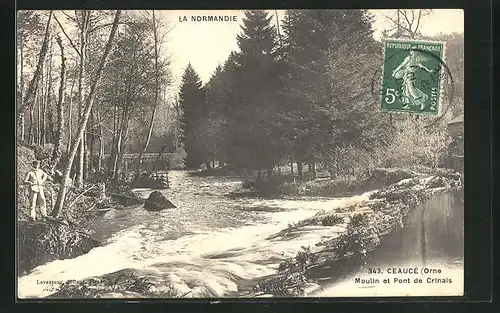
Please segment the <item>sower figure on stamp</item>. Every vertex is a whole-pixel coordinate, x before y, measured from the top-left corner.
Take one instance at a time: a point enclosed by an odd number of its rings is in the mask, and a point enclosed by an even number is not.
[[[42,217],[47,217],[46,206],[46,201],[45,197],[43,183],[47,180],[48,176],[40,167],[40,161],[36,160],[33,163],[33,170],[28,172],[24,182],[30,185],[30,202],[31,206],[30,217],[34,220],[36,220],[36,208],[37,200],[40,200],[40,213]]]
[[[411,48],[409,54],[399,66],[393,71],[392,76],[397,79],[403,79],[401,99],[406,109],[409,105],[420,106],[420,110],[424,110],[424,105],[429,96],[421,90],[415,85],[415,72],[418,68],[430,73],[434,71],[421,64],[429,59],[426,56]]]

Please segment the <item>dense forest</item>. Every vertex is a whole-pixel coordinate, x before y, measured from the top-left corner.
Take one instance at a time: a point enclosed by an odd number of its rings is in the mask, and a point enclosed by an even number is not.
[[[19,144],[46,151],[43,161],[46,169],[63,171],[63,187],[70,181],[82,188],[86,180],[98,177],[117,180],[124,179],[123,154],[139,153],[135,168],[128,170],[140,176],[142,154],[172,152],[182,155],[186,169],[229,167],[246,172],[257,172],[259,178],[290,171],[300,178],[309,175],[316,176],[316,169],[329,172],[332,177],[356,179],[377,167],[437,167],[445,164],[450,140],[446,130],[446,123],[463,112],[463,34],[445,34],[426,39],[418,29],[421,18],[430,12],[423,10],[398,10],[398,20],[387,17],[393,27],[383,32],[385,37],[446,41],[446,63],[453,76],[446,76],[440,117],[380,112],[379,91],[383,44],[373,38],[372,17],[367,10],[288,10],[282,22],[270,11],[246,11],[237,41],[239,49],[230,53],[226,61],[215,69],[209,81],[204,85],[192,64],[186,66],[178,95],[174,89],[166,38],[171,28],[153,11],[19,11],[17,18],[17,134]],[[63,207],[65,188],[61,188],[56,206],[57,212]]]
[[[385,31],[384,36],[393,38],[428,39],[446,42],[446,62],[452,74],[444,77],[442,113],[440,117],[387,113],[379,110],[380,69],[382,60],[382,43],[373,39],[372,18],[366,10],[291,10],[286,12],[283,23],[273,24],[273,15],[265,11],[246,11],[241,32],[237,37],[239,51],[232,51],[225,63],[216,68],[209,82],[204,86],[191,64],[185,69],[179,100],[182,111],[181,122],[184,146],[187,154],[186,166],[190,168],[230,165],[239,169],[254,170],[271,175],[282,170],[280,166],[288,166],[293,173],[295,163],[298,177],[303,178],[303,169],[307,166],[311,175],[315,176],[317,166],[331,173],[331,177],[355,179],[376,167],[411,167],[416,166],[435,167],[445,165],[449,140],[446,130],[446,123],[463,112],[463,35],[455,34],[426,38],[420,34],[418,27],[421,17],[432,12],[424,10],[398,10],[398,21],[389,18],[394,27]]]

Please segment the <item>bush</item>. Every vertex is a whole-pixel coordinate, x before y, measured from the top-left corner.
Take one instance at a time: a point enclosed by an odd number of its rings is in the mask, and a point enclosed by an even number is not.
[[[17,239],[18,245],[18,264],[19,274],[25,271],[28,272],[37,266],[55,260],[73,258],[86,253],[95,247],[101,244],[97,241],[92,239],[85,233],[60,221],[56,221],[46,220],[48,221],[37,222],[19,221],[17,226],[18,228],[18,235]]]
[[[372,170],[376,168],[430,168],[434,169],[446,163],[448,156],[451,139],[448,134],[445,124],[440,124],[430,128],[424,127],[430,122],[425,117],[417,120],[412,116],[395,118],[392,131],[383,133],[375,140],[366,141],[362,138],[352,141],[348,144],[337,145],[323,156],[323,162],[332,174],[332,179],[336,179],[347,184],[351,181],[361,181],[369,177]]]
[[[322,220],[322,225],[325,226],[332,226],[343,223],[344,219],[344,218],[335,214],[324,217]]]
[[[60,285],[59,287],[53,295],[49,296],[49,298],[76,298],[81,299],[96,298],[100,298],[99,291],[97,288],[91,286],[86,282],[75,282],[69,281]]]
[[[149,278],[127,270],[123,270],[115,273],[108,274],[101,278],[97,279],[89,279],[81,281],[71,281],[61,284],[54,294],[51,295],[51,298],[100,298],[103,294],[115,292],[132,293],[150,298],[176,298],[182,296],[176,288],[169,282],[163,282],[160,284],[154,284]]]
[[[22,142],[18,145],[18,149],[28,149],[33,151],[34,153],[35,158],[42,161],[50,159],[52,155],[54,145],[52,144],[47,144],[43,146],[40,145],[30,144],[26,142]]]
[[[335,243],[332,247],[332,251],[340,258],[346,257],[349,258],[365,258],[367,252],[371,250],[380,243],[377,233],[374,227],[369,224],[369,215],[365,213],[361,214],[356,214],[350,217],[350,221],[345,232],[335,239]]]
[[[398,130],[394,135],[392,142],[385,151],[386,155],[383,162],[385,167],[408,167],[424,166],[432,168],[436,168],[446,159],[448,152],[448,147],[451,141],[449,136],[445,127],[437,127],[428,129],[424,127],[428,121],[418,120],[411,118],[399,121],[397,126]]]
[[[255,287],[255,291],[273,294],[279,296],[297,296],[302,294],[302,286],[307,283],[310,279],[307,269],[307,266],[317,261],[318,256],[310,251],[310,247],[302,247],[295,257],[281,262],[278,268],[278,274],[276,277],[272,277],[259,282]]]
[[[173,153],[168,155],[168,169],[177,170],[179,170],[184,169],[184,159],[186,155],[186,153],[184,152],[180,152],[178,153]]]

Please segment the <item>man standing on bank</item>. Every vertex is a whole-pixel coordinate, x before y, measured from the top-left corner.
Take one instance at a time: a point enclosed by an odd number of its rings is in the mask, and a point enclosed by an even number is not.
[[[24,182],[31,186],[30,190],[31,200],[31,208],[30,215],[33,220],[36,220],[36,206],[38,198],[40,199],[40,212],[42,217],[47,217],[46,206],[46,202],[43,185],[46,180],[47,180],[48,176],[40,167],[40,161],[36,160],[33,163],[33,170],[28,172]]]

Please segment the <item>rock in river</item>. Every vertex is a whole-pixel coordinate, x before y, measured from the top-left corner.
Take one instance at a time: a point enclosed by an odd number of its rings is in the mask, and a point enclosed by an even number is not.
[[[175,208],[177,207],[173,204],[160,193],[162,192],[157,191],[153,191],[146,200],[144,204],[144,208],[147,210],[154,211],[158,211],[171,208]]]

